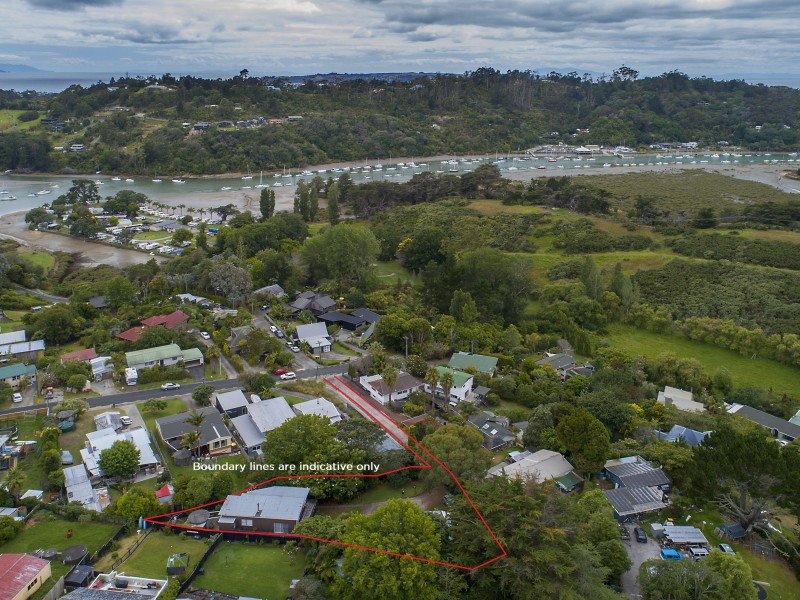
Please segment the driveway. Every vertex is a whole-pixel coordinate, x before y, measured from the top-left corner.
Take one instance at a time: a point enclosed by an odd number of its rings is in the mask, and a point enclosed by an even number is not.
[[[636,541],[633,532],[635,525],[626,524],[622,526],[629,531],[632,541],[624,543],[629,557],[633,563],[631,569],[622,575],[621,579],[624,592],[632,599],[639,598],[640,590],[638,579],[639,569],[642,563],[649,560],[660,558],[660,545],[648,536],[648,543],[640,543]]]

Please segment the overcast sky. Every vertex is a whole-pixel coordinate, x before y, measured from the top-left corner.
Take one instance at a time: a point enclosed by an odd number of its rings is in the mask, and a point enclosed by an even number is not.
[[[800,0],[528,0],[246,0],[6,0],[0,4],[0,22],[4,23],[0,52],[0,62],[25,64],[54,71],[177,73],[219,71],[233,74],[246,67],[253,74],[301,74],[321,72],[419,71],[462,72],[484,66],[506,69],[574,69],[579,72],[609,73],[623,63],[649,75],[678,70],[694,75],[723,76],[760,73],[797,74],[800,54]]]

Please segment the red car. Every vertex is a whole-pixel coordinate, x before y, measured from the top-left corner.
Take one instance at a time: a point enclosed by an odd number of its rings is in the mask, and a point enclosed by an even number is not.
[[[276,369],[274,372],[275,375],[283,375],[289,372],[289,370],[284,368],[278,368],[280,369]]]

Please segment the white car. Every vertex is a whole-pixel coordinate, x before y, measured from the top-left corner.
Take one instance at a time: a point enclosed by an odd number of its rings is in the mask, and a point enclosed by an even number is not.
[[[22,402],[23,399],[21,393],[14,393],[12,397],[12,401],[13,403],[17,403]]]
[[[205,340],[209,340],[211,339],[211,335],[206,331],[201,331],[200,334],[201,338]]]
[[[120,419],[121,423],[125,426],[129,426],[133,423],[133,419],[129,416],[121,416]]]
[[[296,374],[290,371],[281,375],[280,374],[280,379],[283,380],[291,380],[296,379]]]
[[[275,325],[271,325],[269,328],[272,333],[276,333],[278,330],[278,329]]]
[[[298,346],[294,345],[292,345],[290,349],[291,349],[291,351],[295,353],[299,353],[300,352],[300,348]]]
[[[164,390],[175,390],[181,388],[180,384],[170,382],[161,385],[161,389]]]

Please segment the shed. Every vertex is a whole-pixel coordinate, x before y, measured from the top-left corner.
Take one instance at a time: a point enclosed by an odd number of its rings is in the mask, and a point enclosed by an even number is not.
[[[703,533],[698,527],[672,525],[664,527],[664,538],[674,545],[699,545],[708,546],[709,542]]]
[[[88,565],[77,565],[64,577],[64,582],[66,587],[70,588],[87,587],[94,574],[94,570],[92,566]]]

